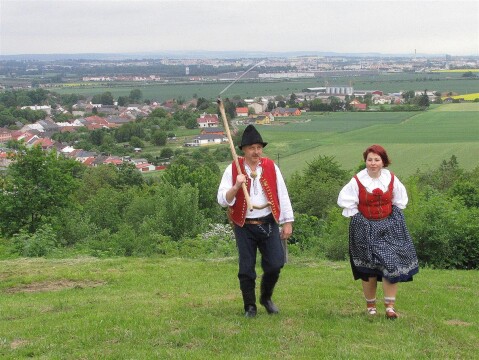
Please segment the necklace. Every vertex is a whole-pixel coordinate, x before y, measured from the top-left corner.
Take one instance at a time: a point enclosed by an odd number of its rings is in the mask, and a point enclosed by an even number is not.
[[[258,195],[258,188],[256,182],[257,175],[256,171],[251,170],[250,175],[252,179],[253,190],[255,195]]]

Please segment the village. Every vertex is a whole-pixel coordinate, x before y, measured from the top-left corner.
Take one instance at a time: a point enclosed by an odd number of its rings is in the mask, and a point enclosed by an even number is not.
[[[59,132],[91,131],[101,129],[114,129],[148,115],[156,109],[163,109],[170,114],[175,111],[175,103],[173,99],[160,104],[156,102],[137,104],[130,104],[126,106],[106,105],[89,101],[80,101],[72,106],[71,115],[75,116],[71,121],[55,122],[51,113],[69,113],[59,104],[54,109],[49,105],[25,106],[21,108],[45,112],[46,118],[31,124],[16,123],[17,131],[0,127],[0,169],[5,169],[11,163],[6,145],[10,140],[23,142],[26,147],[40,146],[45,151],[55,148],[57,152],[76,160],[88,166],[97,166],[103,164],[112,164],[117,166],[124,163],[132,163],[139,172],[151,172],[165,169],[168,161],[158,164],[153,164],[141,156],[142,149],[138,147],[133,148],[134,156],[118,156],[76,148],[74,144],[66,144],[52,139],[52,135]],[[394,104],[403,104],[405,100],[401,93],[392,93],[386,94],[378,90],[356,90],[351,86],[325,86],[305,89],[302,93],[291,94],[293,100],[287,104],[276,96],[263,96],[252,99],[244,99],[241,106],[235,107],[235,117],[231,120],[234,126],[251,124],[262,125],[273,125],[276,118],[296,117],[310,110],[300,104],[310,101],[318,101],[327,104],[334,100],[347,103],[350,111],[368,111],[368,103],[375,105]],[[228,141],[222,123],[217,114],[202,113],[196,120],[198,131],[197,135],[189,138],[184,142],[183,147],[196,147],[220,144]],[[197,99],[192,99],[179,106],[179,109],[196,111]],[[434,91],[427,91],[428,100],[433,103],[438,100],[440,94]],[[420,91],[415,91],[414,96],[425,95]],[[295,104],[299,107],[291,106]]]

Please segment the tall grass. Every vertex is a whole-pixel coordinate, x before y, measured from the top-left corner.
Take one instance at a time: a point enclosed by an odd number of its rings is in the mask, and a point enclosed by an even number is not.
[[[413,282],[400,285],[397,304],[401,317],[396,321],[385,320],[383,307],[379,306],[380,314],[374,318],[367,317],[359,283],[353,281],[347,262],[334,263],[293,257],[282,273],[274,297],[281,311],[278,316],[269,316],[262,307],[255,319],[244,319],[236,274],[237,270],[236,259],[198,260],[154,258],[143,259],[129,258],[104,259],[80,258],[67,260],[21,259],[0,261],[0,358],[5,359],[37,358],[42,359],[156,359],[160,358],[183,359],[269,359],[274,358],[299,359],[474,359],[479,352],[479,322],[476,309],[479,293],[476,285],[479,279],[477,271],[446,271],[422,269]]]

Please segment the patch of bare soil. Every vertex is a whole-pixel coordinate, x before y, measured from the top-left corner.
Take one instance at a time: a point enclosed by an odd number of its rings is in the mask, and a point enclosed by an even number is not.
[[[49,281],[37,282],[29,284],[20,285],[6,289],[5,288],[5,292],[10,294],[19,293],[32,293],[36,292],[57,291],[67,289],[79,289],[95,287],[101,286],[107,283],[104,281],[86,281],[64,280],[58,280],[56,281]]]
[[[466,322],[459,320],[453,319],[445,322],[445,323],[449,325],[460,326],[470,326],[473,324],[471,323]]]

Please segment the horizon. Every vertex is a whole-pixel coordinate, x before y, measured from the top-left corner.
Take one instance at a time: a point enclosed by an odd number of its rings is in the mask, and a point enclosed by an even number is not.
[[[0,61],[10,60],[29,61],[27,60],[38,61],[85,60],[107,60],[112,61],[135,60],[158,59],[166,58],[187,59],[229,59],[233,58],[237,59],[244,58],[285,58],[314,56],[321,57],[342,57],[359,58],[363,57],[382,58],[410,58],[414,57],[423,58],[439,58],[448,56],[454,58],[479,59],[479,55],[470,54],[468,55],[454,55],[443,53],[396,53],[392,54],[384,53],[356,53],[346,52],[342,53],[338,52],[301,51],[279,52],[266,51],[262,52],[244,51],[198,50],[166,50],[162,51],[140,52],[126,52],[108,53],[96,52],[74,53],[33,53],[0,55]]]

